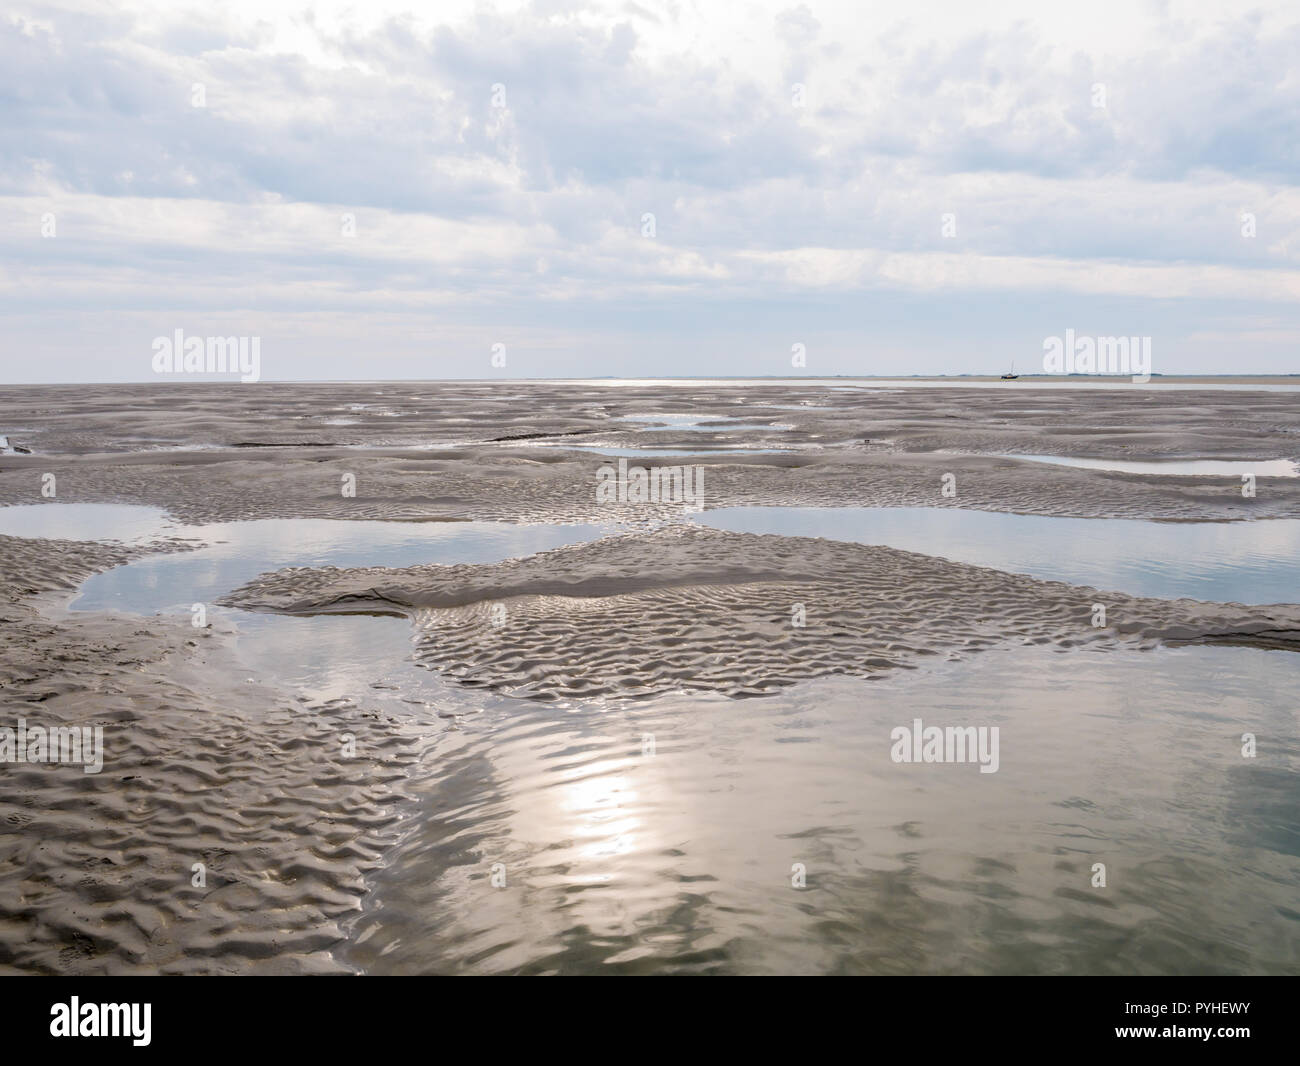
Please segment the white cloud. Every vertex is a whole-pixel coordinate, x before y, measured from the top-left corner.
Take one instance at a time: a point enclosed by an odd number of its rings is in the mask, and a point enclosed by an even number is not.
[[[701,331],[731,321],[738,350],[768,341],[749,310],[757,301],[800,334],[808,316],[848,315],[855,297],[1001,298],[1007,336],[1029,328],[1016,298],[1144,302],[1190,338],[1228,334],[1218,304],[1250,305],[1268,328],[1255,328],[1232,312],[1247,352],[1272,361],[1295,314],[1277,309],[1300,296],[1300,79],[1293,68],[1300,28],[1284,2],[1244,15],[1225,3],[1046,5],[1015,0],[997,8],[954,2],[864,9],[859,3],[626,4],[445,3],[410,14],[398,6],[237,1],[233,4],[21,4],[0,28],[0,238],[7,314],[37,306],[58,315],[266,307],[358,316],[360,336],[383,316],[428,311],[469,330],[530,318],[571,339],[582,334],[584,308],[625,320],[627,330]],[[960,337],[915,339],[960,360]],[[40,217],[57,216],[58,237],[40,238]],[[807,84],[806,107],[794,106],[792,81]],[[206,107],[190,106],[193,83],[205,85]],[[644,213],[657,219],[654,239],[640,235]],[[1092,107],[1093,84],[1105,84],[1106,107]],[[1256,237],[1241,236],[1243,214],[1255,216]],[[342,215],[355,216],[356,236],[340,235]],[[506,108],[494,107],[492,85],[504,85]],[[957,219],[953,238],[939,229],[946,214]]]

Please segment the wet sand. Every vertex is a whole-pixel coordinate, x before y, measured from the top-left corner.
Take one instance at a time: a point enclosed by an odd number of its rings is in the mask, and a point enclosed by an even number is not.
[[[594,501],[593,473],[607,458],[573,449],[580,444],[699,450],[689,461],[705,466],[709,506],[774,505],[959,506],[1033,514],[1202,520],[1300,516],[1300,479],[1262,479],[1255,498],[1243,498],[1239,479],[1132,475],[1013,461],[1000,455],[1037,454],[1111,458],[1296,459],[1296,393],[1145,390],[848,389],[790,385],[651,388],[510,382],[493,384],[55,386],[0,389],[0,432],[34,454],[0,456],[0,504],[40,502],[41,474],[55,473],[60,500],[129,502],[158,505],[189,523],[259,517],[436,518],[581,521],[610,515]],[[615,420],[658,411],[735,417],[793,428],[704,434],[686,430],[637,434],[637,423]],[[789,455],[709,455],[707,447],[793,448]],[[356,475],[356,497],[341,497],[341,478]],[[944,473],[955,474],[957,497],[942,496]]]
[[[747,697],[832,674],[872,678],[1009,644],[1140,648],[1180,642],[1290,647],[1300,631],[1300,606],[1247,607],[1105,595],[1108,626],[1089,623],[1096,592],[883,548],[658,526],[681,508],[599,505],[594,474],[609,458],[575,450],[575,444],[699,449],[687,462],[705,467],[705,506],[934,506],[1055,515],[1225,521],[1300,516],[1300,479],[1259,478],[1256,497],[1242,497],[1240,479],[1156,476],[1024,463],[999,456],[1016,453],[1118,458],[1300,459],[1296,397],[1290,393],[1134,390],[839,390],[793,383],[664,389],[506,383],[17,387],[0,388],[0,434],[27,453],[0,454],[0,504],[40,503],[43,474],[55,474],[58,502],[150,503],[189,523],[263,517],[542,521],[624,520],[644,529],[595,543],[495,565],[342,571],[297,569],[264,576],[229,596],[229,602],[265,610],[398,613],[416,622],[419,659],[461,683],[534,698],[639,697],[678,689]],[[0,684],[7,719],[104,725],[108,752],[100,775],[60,766],[0,766],[0,971],[57,973],[346,971],[342,946],[413,806],[411,784],[429,739],[417,720],[395,718],[356,698],[321,704],[249,679],[232,653],[230,633],[177,619],[66,611],[73,589],[89,574],[122,563],[140,548],[0,536]],[[771,430],[637,432],[660,412],[773,423]],[[721,456],[702,449],[725,445],[789,453]],[[789,625],[794,604],[807,608],[807,627]],[[343,757],[342,735],[352,736],[362,757]],[[192,886],[192,864],[205,864],[206,886]],[[355,498],[339,492],[347,474],[355,476]],[[955,474],[956,496],[941,492],[947,474]]]
[[[841,673],[873,679],[894,668],[916,669],[926,657],[960,658],[1003,643],[1048,644],[1065,651],[1091,641],[1223,643],[1300,649],[1300,605],[1244,606],[1134,597],[1010,574],[883,547],[854,545],[813,538],[762,536],[675,526],[654,533],[620,536],[496,564],[338,570],[297,568],[261,578],[224,597],[226,605],[296,614],[401,612],[417,625],[419,660],[466,683],[536,699],[645,696],[676,691],[711,691],[735,697],[759,695],[811,678]],[[1106,604],[1107,625],[1093,626],[1093,604]]]
[[[376,866],[400,819],[393,785],[415,763],[415,746],[398,725],[353,706],[314,706],[289,693],[271,692],[240,672],[220,631],[170,619],[70,613],[62,608],[67,592],[91,572],[123,562],[132,552],[106,546],[2,537],[0,541],[4,641],[0,656],[0,687],[8,727],[21,714],[32,725],[103,725],[105,752],[102,772],[87,775],[79,766],[9,764],[0,768],[0,973],[272,973],[340,971],[329,950],[341,938],[338,921],[357,910],[367,871]],[[344,760],[339,735],[354,734],[363,757]],[[194,863],[205,866],[205,884],[194,886]]]

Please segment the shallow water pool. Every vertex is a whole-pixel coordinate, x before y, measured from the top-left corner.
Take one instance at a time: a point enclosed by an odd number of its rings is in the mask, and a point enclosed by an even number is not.
[[[1124,519],[1089,519],[1024,515],[953,508],[868,508],[746,507],[708,510],[691,518],[713,528],[742,532],[812,537],[886,546],[1032,576],[1152,597],[1196,599],[1250,604],[1300,602],[1300,519],[1282,519],[1241,522],[1164,522]]]
[[[184,528],[173,522],[167,512],[159,508],[137,505],[61,502],[51,502],[0,507],[0,534],[20,537],[96,541],[110,540],[130,544],[142,543],[165,536],[183,535]]]
[[[1283,459],[1269,460],[1187,460],[1177,459],[1153,461],[1136,461],[1113,459],[1098,459],[1044,455],[1013,454],[1006,457],[1020,460],[1071,466],[1089,469],[1142,474],[1190,476],[1221,476],[1237,478],[1243,475],[1253,475],[1257,477],[1300,477],[1300,467],[1295,462]]]
[[[368,870],[364,900],[332,951],[365,973],[1059,974],[1300,973],[1300,920],[1294,897],[1300,870],[1300,732],[1292,702],[1297,661],[1290,652],[1205,647],[1134,652],[1011,646],[870,682],[836,676],[803,683],[758,701],[670,694],[643,701],[596,700],[544,705],[460,686],[409,661],[411,628],[403,619],[341,616],[298,618],[212,610],[236,625],[235,647],[250,676],[322,698],[358,698],[362,706],[413,704],[423,751],[418,768],[398,784],[411,806],[401,835]],[[127,539],[180,533],[222,540],[196,552],[141,559],[86,581],[75,606],[183,611],[275,566],[485,562],[601,535],[602,527],[288,520],[179,528],[155,509],[49,504],[35,511],[0,508],[0,532]],[[1140,584],[1161,552],[1175,561],[1155,584],[1177,582],[1199,568],[1208,581],[1243,588],[1243,558],[1293,582],[1297,522],[1171,524],[1043,518],[967,511],[755,508],[708,512],[696,519],[716,526],[879,543],[1051,569],[1074,567]],[[920,718],[928,725],[998,729],[999,767],[894,762],[890,735]],[[1242,757],[1242,734],[1260,737],[1258,758]],[[495,863],[504,864],[509,890],[491,887]],[[1094,888],[1092,869],[1106,863],[1110,887]],[[1109,572],[1108,549],[1137,560]]]
[[[489,522],[413,522],[312,519],[271,519],[182,527],[186,535],[206,541],[209,546],[177,554],[147,556],[89,578],[72,606],[74,610],[118,609],[143,614],[186,608],[194,602],[209,602],[263,573],[289,566],[334,566],[342,568],[366,566],[406,567],[428,563],[488,563],[600,538],[608,528],[592,524],[520,524]]]

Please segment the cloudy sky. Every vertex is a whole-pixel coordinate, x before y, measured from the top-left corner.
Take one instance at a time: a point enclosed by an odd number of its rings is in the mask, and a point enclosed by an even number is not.
[[[1151,336],[1155,372],[1300,372],[1300,8],[1295,4],[1106,3],[982,2],[712,2],[317,4],[295,3],[15,3],[0,10],[0,367],[7,382],[151,380],[152,338],[170,334],[260,336],[264,379],[975,373],[1040,367],[1044,338],[1065,333]],[[807,369],[790,368],[795,344],[805,348]]]

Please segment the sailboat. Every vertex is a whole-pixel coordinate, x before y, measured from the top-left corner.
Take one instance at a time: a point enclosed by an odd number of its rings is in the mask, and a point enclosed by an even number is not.
[[[1015,380],[1020,376],[1016,374],[1014,368],[1014,361],[1013,361],[1009,372],[1005,373],[1000,376],[1000,380]]]

